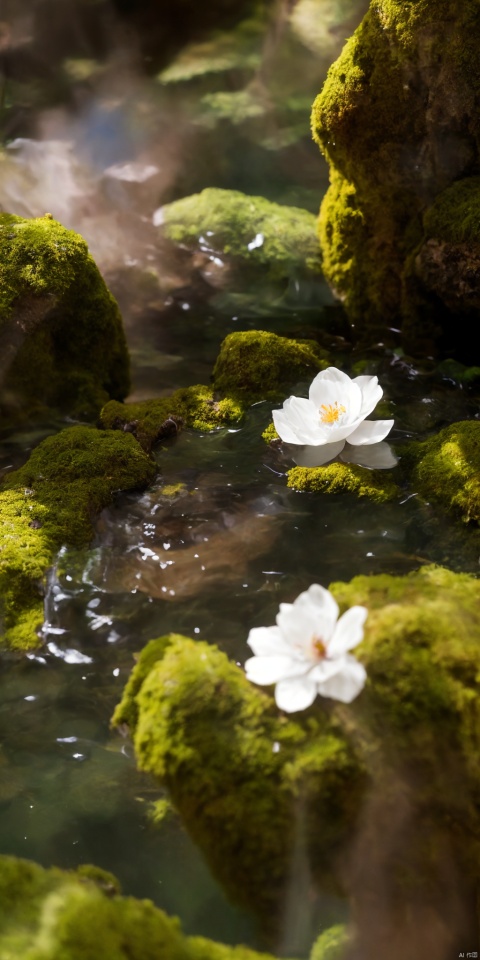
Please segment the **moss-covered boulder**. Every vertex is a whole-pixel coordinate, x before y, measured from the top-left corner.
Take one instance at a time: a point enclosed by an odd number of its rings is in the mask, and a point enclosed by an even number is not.
[[[469,262],[478,278],[478,240],[465,246],[466,223],[472,218],[465,208],[477,206],[478,174],[480,154],[480,75],[477,56],[480,28],[477,0],[412,0],[375,0],[329,73],[323,89],[313,106],[312,131],[331,167],[331,185],[323,203],[319,226],[325,274],[343,301],[358,333],[370,340],[387,326],[403,324],[409,350],[429,350],[446,331],[460,353],[464,347],[461,330],[452,323],[452,314],[471,312],[473,300],[468,283],[461,290]],[[448,242],[448,207],[463,198],[453,214],[455,239],[449,251],[455,261],[447,266],[443,243]],[[442,273],[448,270],[454,291],[447,291]],[[433,218],[437,225],[436,244],[432,247]],[[447,193],[454,183],[454,195]],[[428,212],[434,203],[435,213]]]
[[[115,492],[144,487],[153,480],[156,470],[155,465],[131,435],[79,426],[67,429],[43,441],[34,451],[23,467],[5,477],[0,488],[0,643],[12,648],[28,648],[39,644],[37,631],[43,621],[43,590],[45,575],[61,545],[80,547],[89,543],[93,535],[93,521],[102,508],[111,502]]]
[[[195,264],[202,267],[230,264],[249,269],[252,275],[271,281],[281,281],[293,276],[320,273],[320,255],[313,214],[304,209],[276,204],[262,197],[249,196],[237,191],[209,188],[198,194],[181,199],[165,206],[156,215],[163,234],[171,241],[201,255],[196,257]],[[224,257],[221,264],[215,262]]]
[[[184,937],[177,918],[170,918],[150,901],[120,896],[117,880],[105,871],[89,865],[80,868],[76,871],[66,871],[53,868],[47,870],[30,861],[0,856],[0,956],[5,960],[95,960],[107,960],[273,960],[266,954],[261,954],[242,946],[230,947],[199,937]]]
[[[0,213],[0,406],[32,410],[48,406],[83,416],[94,416],[109,397],[122,399],[129,391],[129,361],[121,318],[117,304],[105,285],[83,239],[78,234],[64,228],[49,215],[30,220]]]
[[[463,521],[477,526],[480,522],[480,423],[476,421],[462,421],[445,428],[436,435],[422,442],[409,444],[403,452],[402,461],[402,468],[409,472],[409,483],[427,500],[432,500]]]
[[[154,774],[166,786],[186,826],[230,896],[259,913],[265,925],[274,924],[290,874],[298,811],[302,813],[303,837],[312,883],[323,887],[335,879],[352,898],[357,912],[364,915],[386,888],[382,919],[407,931],[411,911],[426,898],[432,911],[456,929],[478,877],[480,810],[480,708],[479,687],[480,581],[431,566],[404,577],[364,576],[330,587],[343,610],[357,603],[369,608],[364,640],[355,652],[367,669],[368,681],[362,694],[350,706],[320,699],[306,712],[289,718],[279,714],[271,694],[248,683],[242,670],[215,647],[174,635],[151,642],[139,657],[113,721],[130,727],[139,767]],[[443,864],[451,863],[453,888],[446,899]]]
[[[132,432],[148,451],[155,442],[173,435],[184,426],[207,431],[238,421],[250,405],[261,400],[275,401],[283,397],[288,386],[329,366],[328,354],[313,341],[291,339],[264,331],[244,331],[229,334],[223,342],[213,371],[213,387],[198,385],[180,389],[169,396],[132,404],[110,401],[101,412],[101,424],[110,429],[121,429]]]
[[[139,767],[152,773],[168,787],[175,807],[224,888],[234,900],[258,914],[269,933],[275,930],[283,904],[295,842],[298,810],[306,829],[308,853],[316,877],[331,880],[332,859],[350,833],[364,787],[364,771],[353,750],[330,717],[320,712],[300,722],[279,715],[271,696],[248,682],[243,672],[215,647],[174,634],[149,643],[141,654],[113,719],[115,725],[127,724],[132,735]]]
[[[398,495],[399,490],[389,471],[372,470],[353,464],[347,464],[336,462],[325,466],[315,467],[307,467],[297,466],[290,469],[287,475],[287,485],[297,491],[336,494],[351,494],[360,498],[366,498],[377,503],[383,503],[393,499]]]

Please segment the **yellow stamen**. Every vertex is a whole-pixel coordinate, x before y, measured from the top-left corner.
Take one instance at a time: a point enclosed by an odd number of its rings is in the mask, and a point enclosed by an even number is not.
[[[319,659],[323,659],[326,655],[326,648],[324,643],[320,637],[313,636],[312,641],[312,646],[315,652]]]
[[[337,400],[335,403],[327,405],[321,404],[320,419],[322,423],[331,424],[336,423],[341,415],[345,413],[346,409],[344,405],[339,405]]]

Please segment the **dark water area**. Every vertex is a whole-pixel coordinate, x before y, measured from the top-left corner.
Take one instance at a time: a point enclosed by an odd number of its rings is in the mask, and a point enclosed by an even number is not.
[[[84,551],[62,550],[48,580],[42,647],[24,657],[3,654],[0,666],[0,851],[68,869],[89,861],[115,873],[125,894],[148,898],[181,920],[185,931],[229,943],[262,947],[253,918],[230,904],[175,812],[169,811],[160,825],[154,822],[154,803],[164,797],[152,777],[137,772],[131,743],[108,726],[138,652],[150,639],[172,631],[214,643],[242,666],[249,653],[245,640],[251,627],[273,623],[281,600],[293,599],[313,581],[324,585],[365,573],[405,574],[431,562],[478,575],[478,548],[468,532],[402,487],[396,500],[381,505],[344,496],[298,494],[286,486],[289,455],[265,444],[260,435],[271,420],[271,403],[258,403],[237,427],[204,434],[188,430],[154,449],[160,473],[154,487],[140,495],[122,495],[98,518],[94,543]],[[209,69],[207,57],[219,56],[211,30],[235,32],[239,11],[228,2],[217,17],[197,5],[166,4],[164,22],[154,3],[23,3],[0,3],[1,78],[0,209],[29,217],[47,212],[84,236],[122,310],[132,361],[132,400],[164,395],[184,385],[208,383],[221,341],[230,331],[260,329],[302,338],[314,332],[337,366],[350,372],[357,361],[367,361],[363,372],[378,375],[394,426],[390,439],[400,459],[405,441],[423,439],[454,421],[479,418],[479,395],[430,360],[414,365],[396,346],[377,344],[366,354],[355,349],[343,311],[323,283],[294,278],[276,293],[250,285],[232,290],[210,282],[181,257],[166,251],[151,220],[157,208],[209,186],[239,190],[317,212],[329,174],[309,131],[309,106],[346,37],[360,20],[367,4],[358,0],[317,3],[325,18],[324,33],[308,42],[308,21],[293,31],[287,2],[268,14],[254,46],[265,112],[237,123],[207,112],[213,93],[240,94],[253,79],[241,41],[231,69]],[[284,923],[273,946],[279,955],[307,957],[316,934],[349,918],[349,904],[336,893],[322,889],[309,901],[301,856],[293,863]],[[37,443],[69,422],[60,414],[0,432],[0,476],[22,464]],[[305,396],[307,382],[292,392]],[[183,79],[168,80],[175,67]]]

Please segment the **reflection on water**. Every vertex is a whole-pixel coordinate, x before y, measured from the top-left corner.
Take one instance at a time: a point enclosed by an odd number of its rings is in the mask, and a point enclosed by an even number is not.
[[[174,3],[166,4],[163,35],[152,4],[65,3],[42,2],[3,5],[1,121],[5,143],[1,158],[0,208],[31,217],[48,211],[84,235],[123,309],[133,360],[135,397],[157,396],[189,383],[208,381],[220,341],[230,331],[260,326],[288,335],[320,337],[339,367],[366,360],[361,372],[379,375],[395,426],[391,442],[401,463],[403,441],[424,436],[457,419],[478,417],[478,394],[461,389],[454,375],[377,348],[367,357],[350,354],[342,311],[307,281],[292,281],[283,296],[267,304],[250,288],[216,294],[181,252],[165,249],[152,220],[153,214],[163,203],[211,185],[232,188],[317,210],[327,175],[308,131],[309,104],[329,65],[367,5],[361,0],[305,0],[277,5],[278,21],[267,3],[264,18],[236,35],[227,21],[212,35],[194,14],[184,37],[179,34]],[[406,573],[431,560],[478,574],[478,541],[405,490],[389,505],[295,493],[285,487],[285,474],[292,464],[288,451],[268,447],[258,438],[271,419],[270,405],[258,404],[238,429],[202,436],[186,431],[156,452],[160,475],[156,486],[141,497],[122,497],[99,518],[93,548],[79,553],[62,551],[47,590],[43,648],[25,659],[3,658],[0,679],[0,850],[67,867],[89,860],[117,874],[126,892],[147,897],[181,918],[186,930],[231,942],[256,942],[252,920],[230,907],[174,814],[154,827],[150,811],[160,792],[151,779],[136,772],[130,744],[109,731],[109,719],[132,667],[132,657],[148,640],[171,630],[215,642],[238,663],[245,662],[248,629],[273,622],[280,601],[294,598],[312,582],[347,580],[359,573]],[[345,870],[345,891],[354,891],[371,953],[381,943],[388,960],[405,955],[405,942],[395,938],[386,894],[390,861],[409,834],[410,799],[394,768],[388,796],[374,795],[364,811],[362,830]],[[324,890],[313,904],[300,805],[279,953],[306,955],[316,932],[349,916],[347,902]],[[56,419],[1,438],[0,473],[15,468],[44,436],[59,429],[63,421]],[[425,933],[425,955],[442,958],[445,931],[422,900],[409,928],[413,937]],[[445,849],[445,897],[457,889],[449,916],[464,917],[463,889]],[[381,823],[385,843],[372,847],[372,829]],[[51,36],[41,13],[54,12]]]

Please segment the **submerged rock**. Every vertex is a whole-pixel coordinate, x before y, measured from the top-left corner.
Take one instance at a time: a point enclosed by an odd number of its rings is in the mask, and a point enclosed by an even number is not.
[[[411,4],[395,0],[376,0],[332,67],[312,112],[312,131],[331,167],[331,184],[322,206],[319,225],[325,274],[346,307],[357,334],[367,340],[388,338],[385,327],[401,325],[406,347],[417,355],[445,342],[459,354],[472,358],[467,323],[457,324],[458,313],[466,319],[477,309],[474,288],[479,275],[478,239],[473,225],[477,205],[480,129],[478,122],[480,82],[476,65],[480,25],[476,0],[417,0]]]
[[[83,865],[76,870],[46,869],[30,861],[4,856],[0,860],[0,954],[2,958],[27,957],[37,960],[83,960],[100,957],[110,960],[220,960],[274,960],[266,954],[261,954],[242,946],[232,947],[216,943],[202,937],[187,937],[183,934],[178,919],[169,917],[150,901],[120,896],[119,883],[113,875],[93,865]]]
[[[174,634],[149,643],[140,656],[112,721],[131,730],[139,767],[154,774],[167,788],[187,828],[231,897],[258,913],[266,927],[275,926],[292,870],[292,854],[300,815],[311,890],[336,882],[351,898],[358,926],[358,949],[376,960],[403,957],[408,949],[415,960],[433,943],[436,957],[446,960],[457,937],[474,928],[469,909],[478,875],[480,798],[478,664],[480,617],[480,582],[473,577],[427,566],[405,577],[365,576],[331,586],[342,610],[357,603],[369,608],[364,640],[355,653],[367,669],[368,681],[360,697],[348,706],[319,698],[309,711],[289,718],[279,713],[269,692],[249,684],[243,672],[215,647]]]
[[[98,271],[85,242],[79,235],[61,226],[48,215],[31,220],[0,213],[0,404],[8,408],[34,410],[53,406],[80,416],[93,417],[108,398],[122,399],[129,391],[129,360],[119,308]]]
[[[27,649],[39,645],[38,629],[43,622],[43,586],[46,574],[60,548],[64,545],[78,547],[88,544],[93,535],[93,519],[99,511],[113,500],[114,492],[144,487],[155,478],[156,467],[132,436],[84,427],[72,427],[44,440],[34,451],[25,465],[4,478],[0,491],[0,643],[11,648]]]

